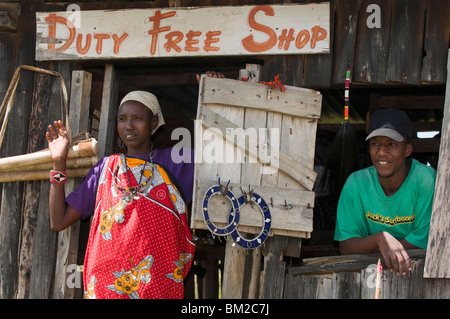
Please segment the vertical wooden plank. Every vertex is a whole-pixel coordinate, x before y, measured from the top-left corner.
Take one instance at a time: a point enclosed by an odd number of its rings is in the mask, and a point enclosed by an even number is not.
[[[250,281],[249,277],[245,283],[246,278],[244,276],[245,273],[247,250],[234,243],[233,239],[229,236],[226,244],[224,266],[224,282],[222,290],[222,296],[225,298],[244,298],[244,285],[248,286]],[[238,107],[222,107],[217,108],[213,110],[221,115],[227,112],[227,118],[234,123],[245,129],[249,124],[244,108]],[[245,176],[246,172],[246,163],[238,163],[236,160],[232,163],[221,165],[219,172],[224,173],[229,175],[235,181],[240,182]],[[253,69],[258,70],[254,65],[249,65],[249,70]],[[256,82],[260,79],[256,77],[252,80]],[[238,148],[234,147],[234,153],[236,154]],[[236,195],[241,190],[234,190]],[[255,76],[259,74],[259,72],[255,72]],[[244,161],[248,163],[248,158]],[[248,178],[252,177],[251,175],[246,177]],[[223,170],[229,171],[227,173]],[[241,215],[243,212],[241,209]]]
[[[425,278],[424,281],[424,287],[422,288],[424,292],[423,298],[426,299],[449,299],[450,297],[450,279],[446,279],[438,278],[440,279]]]
[[[413,271],[409,274],[411,282],[409,294],[408,298],[413,299],[423,299],[424,297],[424,293],[425,279],[423,278],[423,274],[425,261],[424,259],[420,259],[418,260],[412,260],[412,267]]]
[[[111,155],[113,151],[114,138],[116,127],[116,118],[118,106],[118,82],[116,78],[115,70],[113,65],[107,64],[105,67],[105,71],[103,89],[101,111],[99,129],[99,136],[98,140],[99,152],[99,158]]]
[[[304,82],[303,75],[304,62],[305,56],[303,55],[290,55],[284,56],[286,63],[286,69],[282,75],[285,75],[281,79],[283,84],[284,83],[291,86],[302,87]]]
[[[246,251],[247,250],[235,244],[231,236],[228,236],[225,251],[222,293],[222,297],[226,299],[237,298],[242,298],[244,277],[244,272],[246,255]],[[218,172],[218,177],[220,177],[223,184],[227,183],[228,179],[232,182],[240,182],[241,174],[241,164],[234,160],[230,163],[224,163],[220,165],[217,163],[209,164],[205,171],[201,173],[210,175],[207,170],[213,169]],[[242,127],[244,118],[244,109],[242,108],[229,106],[218,106],[209,105],[216,113],[227,118],[232,122]],[[233,145],[234,152],[232,153],[236,154],[236,149]],[[233,190],[236,192],[240,192],[240,190]],[[231,204],[228,208],[231,209]]]
[[[219,297],[218,273],[218,268],[217,257],[214,252],[207,251],[196,258],[199,266],[204,268],[205,272],[203,278],[197,278],[199,289],[199,294],[198,292],[199,299],[216,299]],[[185,291],[186,289],[186,280],[185,282]]]
[[[316,299],[317,295],[318,286],[319,282],[317,276],[313,275],[302,275],[302,286],[302,298],[305,299]]]
[[[421,82],[422,60],[423,48],[425,12],[425,0],[398,0],[392,3],[392,15],[389,39],[388,66],[386,73],[386,82],[396,82],[419,85]]]
[[[398,297],[398,284],[399,286],[398,279],[399,279],[395,272],[391,272],[387,270],[383,270],[383,278],[382,282],[381,287],[380,299],[397,299]]]
[[[234,242],[230,235],[226,243],[224,263],[223,285],[222,288],[222,299],[239,299],[243,298],[243,290],[244,274],[246,251],[245,249],[234,243]]]
[[[450,2],[443,0],[435,0],[427,2],[427,12],[424,45],[424,54],[422,70],[422,81],[428,83],[446,83],[446,75],[445,68],[443,68],[447,60],[448,52],[448,46],[450,33]]]
[[[354,272],[337,272],[333,273],[332,282],[332,298],[337,299],[360,299],[360,272]]]
[[[286,57],[284,56],[265,56],[264,59],[264,65],[261,71],[261,78],[260,80],[265,82],[272,81],[277,74],[282,74],[282,81],[287,71],[286,64]]]
[[[346,77],[345,75],[350,62],[352,67],[355,49],[356,37],[358,21],[358,11],[360,8],[360,0],[351,0],[347,1],[340,1],[336,2],[336,30],[340,30],[335,33],[334,42],[332,85],[344,85]]]
[[[334,27],[335,23],[335,18],[336,2],[340,2],[335,0],[330,0],[330,53],[326,54],[319,54],[307,55],[305,56],[304,77],[304,86],[308,88],[313,88],[318,87],[325,88],[330,87],[331,83],[332,75],[332,63],[333,55],[335,51],[333,47],[334,43],[335,32],[337,32]]]
[[[38,214],[39,199],[41,190],[41,181],[31,181],[25,182],[24,193],[23,224],[21,234],[19,257],[18,289],[17,296],[18,299],[28,298],[29,294],[32,268],[33,254],[36,240],[35,239]],[[44,149],[45,143],[44,137],[47,125],[47,118],[48,108],[52,91],[52,83],[55,77],[50,75],[39,73],[34,73],[35,82],[33,96],[31,117],[28,132],[29,137],[27,153],[34,152]]]
[[[302,87],[304,81],[303,76],[303,72],[305,55],[281,55],[276,56],[268,56],[264,57],[264,66],[261,71],[261,81],[266,81],[264,82],[272,81],[277,74],[280,74],[280,80],[284,85],[288,85],[293,86]]]
[[[450,233],[450,220],[448,212],[448,207],[450,207],[450,198],[447,191],[450,187],[450,57],[447,65],[447,83],[444,110],[444,116],[442,122],[441,138],[435,190],[428,242],[424,274],[424,278],[450,278],[450,237],[445,235]]]
[[[10,227],[8,216],[9,212],[2,213],[1,208],[0,211],[0,246],[5,246],[4,249],[0,248],[0,298],[4,298],[11,297],[14,290],[13,286],[7,275],[11,271],[9,268],[10,261],[4,258],[8,258],[8,247],[13,242],[8,238],[15,233],[13,232],[7,236],[8,233],[3,230]],[[0,69],[4,71],[0,73],[0,98],[3,100],[13,73],[13,50],[10,49],[14,47],[14,42],[16,37],[16,33],[10,33],[2,32],[0,35]],[[0,208],[4,207],[2,197],[3,193],[4,183],[0,183]],[[1,151],[1,156],[4,158],[5,144],[4,142]],[[5,277],[3,274],[5,271]]]
[[[373,264],[363,269],[362,268],[360,273],[361,283],[361,293],[360,298],[363,299],[374,299],[375,297],[376,272],[376,265]]]
[[[76,288],[67,286],[67,277],[73,273],[67,273],[67,266],[72,265],[71,270],[77,263],[78,246],[80,227],[80,221],[77,222],[58,234],[58,248],[57,252],[58,256],[55,271],[55,277],[53,297],[57,299],[63,298],[67,299],[71,299],[77,296],[80,297],[80,290],[76,296]],[[72,132],[72,136],[89,129],[89,116],[92,76],[89,72],[83,71],[73,71],[72,75],[69,112],[69,119]],[[82,182],[84,178],[72,178],[67,181],[65,189],[67,194],[75,190]]]
[[[48,196],[50,189],[50,181],[38,181],[41,183],[38,198],[39,203],[37,209],[36,233],[35,242],[30,280],[30,288],[29,295],[30,299],[48,299],[52,297],[53,286],[56,254],[57,250],[57,234],[50,229],[50,222],[48,214],[49,210],[49,205]]]
[[[252,262],[251,263],[250,275],[249,280],[248,294],[247,298],[250,299],[257,299],[259,295],[260,284],[261,268],[262,257],[261,248],[255,248],[251,253],[250,257]]]
[[[431,83],[445,83],[447,76],[445,66],[447,61],[448,53],[448,48],[450,33],[450,2],[447,0],[435,0],[427,2],[427,11],[424,45],[424,53],[422,69],[422,82]]]
[[[401,275],[396,275],[398,284],[397,289],[397,299],[409,299],[411,298],[411,294],[412,282],[410,279],[411,273],[406,274],[405,276]]]
[[[392,1],[386,0],[361,0],[360,13],[358,21],[357,37],[352,76],[354,82],[364,82],[380,84],[384,84],[386,80],[386,72],[388,56],[389,42],[389,34],[391,19],[391,7]],[[369,28],[366,21],[371,18],[372,11],[367,12],[368,5],[374,5],[380,8],[380,28]]]
[[[49,180],[38,181],[40,184],[40,194],[37,195],[39,203],[36,209],[37,218],[36,223],[36,235],[32,260],[29,296],[34,299],[36,298],[45,299],[52,297],[56,260],[56,248],[58,235],[50,229],[49,212],[49,204],[48,197],[50,185]],[[46,123],[42,126],[44,132],[49,123],[53,123],[56,119],[64,119],[64,114],[61,114],[61,87],[59,78],[52,77],[53,81],[50,87],[51,93],[50,102],[46,109]],[[69,89],[68,94],[70,94],[70,67],[68,62],[64,62],[55,64],[54,70],[58,72],[63,76],[66,85]],[[43,143],[42,148],[47,147],[43,131],[39,135],[39,137]]]
[[[0,222],[0,298],[12,298],[16,296],[17,290],[18,267],[19,237],[22,223],[21,219],[21,215],[23,204],[23,188],[24,184],[20,182],[3,183]],[[4,156],[11,156],[26,153],[28,136],[28,124],[30,117],[31,105],[31,94],[33,86],[33,74],[30,71],[22,76],[17,89],[14,106],[11,112],[5,137],[4,144]],[[34,64],[34,53],[35,49],[34,40],[34,13],[40,1],[23,0],[21,4],[21,10],[17,29],[22,31],[17,33],[16,40],[12,50],[16,54],[15,58],[8,62],[15,67],[24,64]]]
[[[273,237],[269,237],[266,241],[266,248],[268,252],[264,260],[264,269],[265,275],[262,293],[261,299],[281,299],[283,296],[285,270],[285,263],[283,259],[284,252],[288,243],[288,237],[284,236],[275,236]]]
[[[329,299],[331,298],[332,288],[332,276],[330,275],[318,275],[319,282],[318,283],[317,295],[317,299]]]
[[[283,299],[303,299],[301,295],[301,277],[303,277],[298,275],[296,276],[295,276],[289,273],[287,273],[284,280],[284,284]]]
[[[248,154],[244,163],[241,164],[241,182],[243,189],[247,192],[252,189],[251,185],[261,185],[261,180],[262,176],[261,172],[262,166],[258,159]],[[244,118],[243,129],[256,132],[256,133],[259,136],[258,143],[261,138],[259,135],[259,128],[266,128],[267,116],[267,112],[262,110],[248,108],[244,110]],[[241,210],[241,216],[248,214],[260,214],[256,205],[244,205]],[[244,180],[247,185],[243,184]],[[258,82],[258,79],[254,80]],[[254,235],[250,235],[251,238]]]

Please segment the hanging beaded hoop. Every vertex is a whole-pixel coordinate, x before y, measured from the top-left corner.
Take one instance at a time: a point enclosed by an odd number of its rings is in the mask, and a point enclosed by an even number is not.
[[[261,233],[256,237],[252,239],[246,239],[240,235],[237,226],[231,234],[232,237],[235,242],[242,247],[248,249],[252,249],[257,248],[262,245],[267,238],[271,227],[271,216],[270,211],[268,206],[264,200],[261,196],[255,193],[251,193],[251,201],[257,204],[263,216],[264,220],[264,224]],[[238,199],[240,209],[245,204],[246,193]]]
[[[222,189],[223,185],[220,185],[220,178],[218,185],[214,185],[209,188],[206,192],[203,201],[203,215],[206,225],[211,232],[216,235],[223,236],[229,234],[236,229],[239,221],[240,216],[239,205],[238,201],[236,197],[228,188],[228,183],[223,193]],[[211,220],[208,209],[208,205],[210,197],[221,194],[227,198],[231,203],[232,206],[229,217],[229,223],[226,227],[222,228],[215,225]]]

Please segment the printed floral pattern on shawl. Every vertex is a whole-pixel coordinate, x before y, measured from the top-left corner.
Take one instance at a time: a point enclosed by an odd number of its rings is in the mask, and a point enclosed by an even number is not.
[[[85,296],[99,298],[183,298],[183,281],[190,268],[195,249],[186,217],[186,206],[179,192],[163,168],[155,163],[153,170],[150,163],[134,158],[125,158],[125,156],[113,155],[108,160],[100,176],[95,212],[93,220],[85,259],[84,272]],[[134,196],[117,186],[130,189],[148,179],[151,173],[152,177]]]

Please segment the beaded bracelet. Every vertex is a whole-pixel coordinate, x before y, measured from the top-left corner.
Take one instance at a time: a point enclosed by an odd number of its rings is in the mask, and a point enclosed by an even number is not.
[[[67,177],[67,172],[65,171],[57,171],[51,170],[50,173],[50,182],[55,183],[61,184],[62,183],[66,183]]]

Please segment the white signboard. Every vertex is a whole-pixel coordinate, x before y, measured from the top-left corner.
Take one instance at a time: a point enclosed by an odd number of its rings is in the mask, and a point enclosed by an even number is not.
[[[314,4],[270,5],[253,6],[150,9],[47,12],[40,12],[36,14],[37,27],[36,60],[118,59],[131,58],[245,55],[262,55],[328,53],[330,44],[329,3]]]

